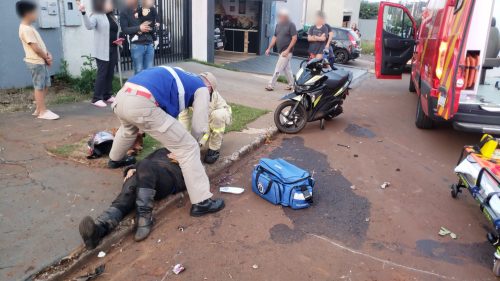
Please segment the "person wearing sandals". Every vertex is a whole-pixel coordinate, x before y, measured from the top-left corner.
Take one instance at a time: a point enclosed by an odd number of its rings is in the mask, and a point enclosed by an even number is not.
[[[266,88],[269,91],[273,91],[280,74],[284,73],[287,79],[288,83],[286,90],[292,90],[294,83],[294,79],[291,66],[291,61],[293,54],[293,49],[297,41],[297,32],[295,24],[290,21],[288,11],[283,9],[278,12],[278,22],[276,26],[274,35],[268,48],[265,55],[269,55],[274,46],[276,45],[279,53],[279,58],[275,68],[274,74]]]
[[[94,3],[94,14],[87,15],[85,6],[79,2],[79,9],[83,16],[83,20],[85,27],[89,30],[94,30],[94,49],[93,56],[96,60],[97,68],[97,75],[94,87],[94,95],[92,99],[92,104],[101,108],[106,107],[108,103],[114,102],[114,98],[112,94],[112,84],[114,76],[114,70],[118,62],[118,45],[122,45],[119,39],[120,27],[117,20],[113,14],[113,5],[112,0],[96,0]]]
[[[37,9],[37,5],[30,1],[21,0],[21,1],[16,2],[16,11],[21,20],[19,28],[19,35],[25,54],[24,60],[32,75],[33,84],[36,109],[33,115],[40,119],[51,120],[59,119],[59,116],[46,108],[45,101],[45,97],[51,84],[50,76],[48,69],[52,64],[53,60],[52,55],[48,51],[39,33],[31,24],[36,21],[38,16]]]

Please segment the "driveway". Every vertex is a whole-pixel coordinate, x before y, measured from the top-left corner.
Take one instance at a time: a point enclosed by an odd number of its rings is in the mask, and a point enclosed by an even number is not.
[[[244,72],[256,73],[266,75],[273,75],[278,58],[278,55],[272,55],[270,56],[249,56],[249,58],[244,60],[225,63],[224,66],[233,69]],[[345,69],[352,72],[354,79],[359,78],[367,72],[367,68],[363,64],[362,67],[347,64],[349,65],[338,65],[337,63],[336,67]],[[294,75],[299,70],[301,62],[305,60],[302,58],[294,57],[291,62],[292,67]]]

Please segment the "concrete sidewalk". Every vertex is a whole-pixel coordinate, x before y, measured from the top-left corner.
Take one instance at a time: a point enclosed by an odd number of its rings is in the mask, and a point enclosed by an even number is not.
[[[2,229],[0,236],[0,280],[15,280],[24,279],[60,258],[65,256],[81,244],[77,228],[80,219],[88,214],[94,217],[107,207],[120,190],[122,182],[121,172],[87,167],[74,162],[55,158],[48,155],[45,149],[55,144],[73,143],[96,131],[113,128],[119,125],[110,109],[97,109],[87,102],[60,106],[52,108],[62,116],[61,120],[51,122],[38,120],[32,117],[29,112],[19,112],[0,115],[0,187],[0,222]],[[276,91],[270,94],[264,90],[267,76],[229,71],[194,63],[188,62],[175,65],[193,72],[212,71],[219,79],[220,91],[228,101],[258,108],[273,110],[279,103],[278,99],[284,92]],[[243,147],[247,146],[266,133],[266,129],[273,125],[272,112],[250,124],[245,132],[234,132],[227,135],[221,153],[224,158],[229,159]],[[213,173],[213,168],[209,168],[209,173]]]
[[[273,55],[269,56],[257,56],[251,57],[245,60],[224,64],[226,67],[240,71],[260,74],[267,75],[273,75],[278,58],[278,55]],[[353,78],[358,79],[368,71],[363,67],[356,67],[357,63],[353,62],[352,65],[341,65],[337,64],[334,66],[353,72]],[[300,65],[305,59],[294,57],[291,62],[292,68],[294,75],[300,69]]]

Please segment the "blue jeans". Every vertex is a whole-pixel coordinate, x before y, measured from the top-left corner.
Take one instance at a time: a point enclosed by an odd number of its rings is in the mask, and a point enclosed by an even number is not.
[[[140,45],[142,44],[131,44],[131,53],[134,69],[135,74],[136,74],[145,69],[153,67],[154,61],[154,45],[152,44]]]

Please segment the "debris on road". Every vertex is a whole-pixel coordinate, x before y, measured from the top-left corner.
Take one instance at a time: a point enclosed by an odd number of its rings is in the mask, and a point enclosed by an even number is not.
[[[337,144],[337,146],[344,147],[350,149],[351,147],[352,146],[341,144]]]
[[[178,275],[179,274],[185,270],[185,267],[181,264],[176,264],[173,268],[172,270],[174,274]]]
[[[385,189],[390,186],[390,182],[384,182],[380,187],[383,189]]]
[[[452,239],[456,239],[458,238],[457,235],[446,228],[445,227],[441,227],[439,232],[437,233],[441,236],[445,236],[449,235]]]
[[[254,269],[258,269],[260,267],[256,264],[255,264],[251,267]]]
[[[176,228],[181,232],[183,232],[185,228],[182,226],[180,225]]]
[[[77,281],[88,281],[94,279],[104,273],[105,269],[105,265],[103,264],[99,266],[98,266],[94,271],[78,277],[73,280]]]
[[[106,253],[104,251],[100,251],[97,256],[100,258],[102,258],[106,256]]]
[[[355,185],[351,185],[350,187],[353,191],[354,190],[356,189]]]
[[[370,218],[365,218],[365,221],[368,222],[370,221]]]
[[[227,193],[234,194],[238,195],[243,193],[245,190],[244,188],[238,187],[220,187],[220,192],[223,193]]]

